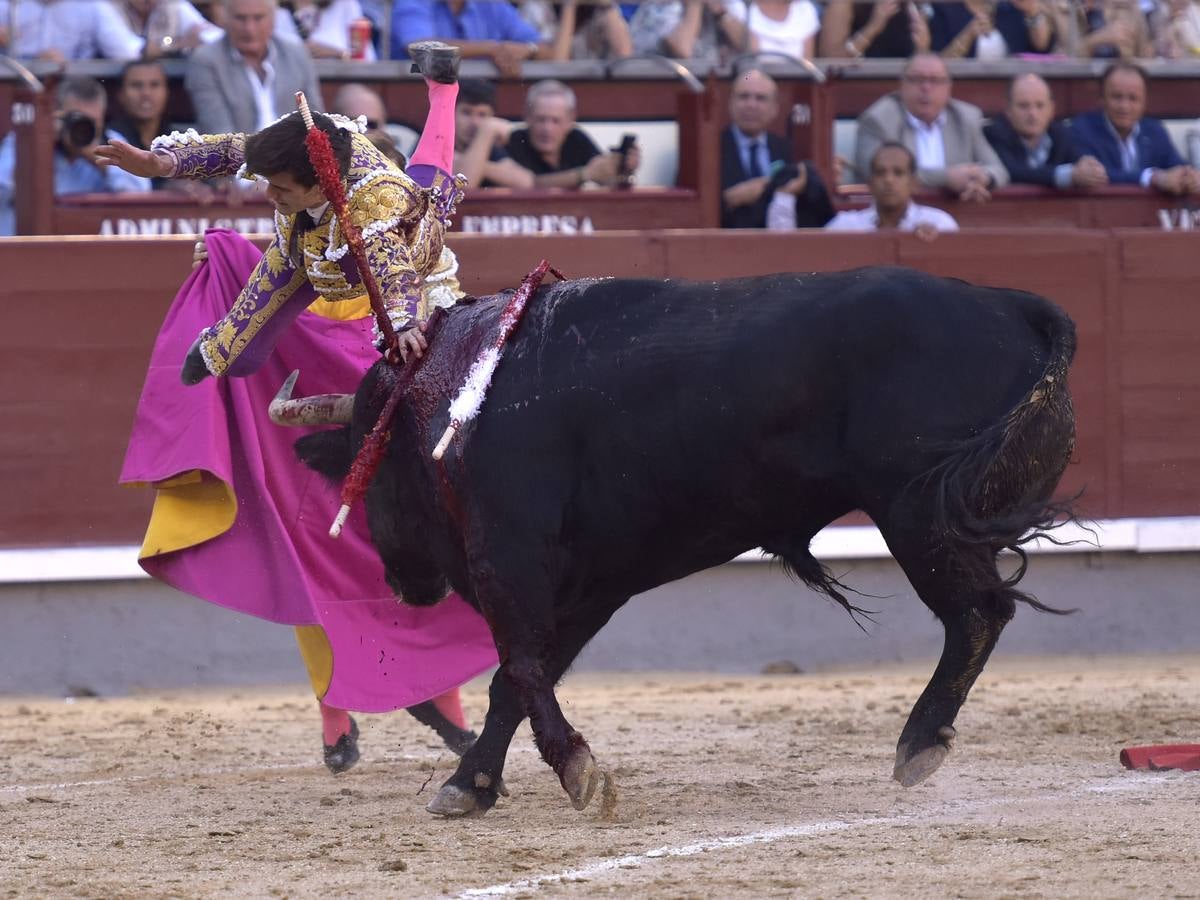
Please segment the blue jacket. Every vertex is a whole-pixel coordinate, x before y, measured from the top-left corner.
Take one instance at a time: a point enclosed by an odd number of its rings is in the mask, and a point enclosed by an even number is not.
[[[1161,121],[1144,116],[1138,124],[1135,142],[1137,150],[1137,165],[1130,170],[1123,167],[1119,141],[1100,109],[1074,116],[1070,124],[1070,130],[1079,152],[1093,156],[1105,167],[1111,184],[1140,184],[1142,172],[1147,169],[1168,169],[1185,163]]]

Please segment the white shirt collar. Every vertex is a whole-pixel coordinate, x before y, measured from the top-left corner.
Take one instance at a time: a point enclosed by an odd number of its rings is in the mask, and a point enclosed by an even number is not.
[[[906,107],[904,113],[911,127],[918,132],[928,132],[935,129],[940,129],[945,126],[947,117],[944,110],[937,116],[933,122],[928,124],[914,116]]]

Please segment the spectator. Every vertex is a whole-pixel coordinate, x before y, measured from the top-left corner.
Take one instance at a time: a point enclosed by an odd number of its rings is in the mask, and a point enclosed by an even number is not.
[[[614,0],[601,0],[587,3],[580,8],[579,0],[565,0],[555,3],[550,0],[524,0],[520,6],[520,14],[537,29],[543,42],[551,47],[550,60],[565,61],[572,59],[612,59],[632,56],[633,47],[628,24]]]
[[[407,59],[407,46],[415,41],[435,39],[459,46],[463,58],[485,58],[490,60],[505,77],[518,77],[524,60],[535,58],[550,58],[551,47],[543,42],[537,30],[506,0],[393,0],[392,58]]]
[[[819,36],[820,56],[825,57],[907,58],[930,49],[930,34],[927,20],[916,4],[910,0],[875,0],[871,2],[854,2],[850,0],[830,0],[826,3]]]
[[[469,185],[476,188],[501,187],[526,189],[534,187],[534,173],[510,158],[505,148],[511,134],[512,126],[508,120],[496,117],[494,103],[494,87],[486,82],[474,80],[461,80],[456,105],[454,169],[466,177]]]
[[[196,113],[197,129],[203,134],[250,133],[258,131],[295,109],[295,92],[304,91],[313,109],[321,109],[321,96],[312,60],[302,44],[273,34],[276,8],[276,0],[223,0],[227,32],[220,40],[197,49],[189,59],[185,80]]]
[[[965,201],[983,202],[990,199],[990,190],[1008,183],[1008,173],[983,135],[981,111],[977,107],[951,98],[951,80],[944,61],[934,53],[922,53],[910,58],[902,72],[900,90],[878,100],[859,117],[856,137],[855,164],[860,175],[870,171],[870,162],[879,146],[888,140],[902,143],[915,153],[919,181],[923,184],[944,189]]]
[[[350,24],[356,20],[367,18],[359,0],[283,0],[277,13],[276,34],[303,42],[313,58],[351,59]],[[368,39],[363,48],[364,59],[372,61],[377,59],[374,45]]]
[[[670,57],[718,63],[739,55],[756,52],[760,49],[757,39],[746,25],[746,4],[741,0],[644,0],[630,22],[635,52],[639,54],[662,54]]]
[[[1002,59],[1009,56],[1034,53],[1047,54],[1055,47],[1055,26],[1040,0],[1003,0],[997,3],[992,0],[966,0],[962,2],[934,4],[929,23],[932,48],[946,58]]]
[[[117,7],[110,3],[91,0],[0,0],[0,51],[21,59],[38,59],[61,63],[70,60],[104,58],[122,61],[136,58],[142,53],[143,42],[130,28]]]
[[[767,224],[767,208],[777,190],[790,195],[793,227],[820,227],[834,214],[827,193],[813,167],[799,163],[793,171],[785,171],[793,156],[787,140],[767,131],[778,114],[778,89],[773,79],[761,71],[749,70],[737,78],[732,87],[729,107],[731,123],[721,134],[721,173],[722,207],[721,226],[725,228],[764,228]]]
[[[928,241],[933,240],[940,231],[958,231],[957,222],[946,211],[912,202],[912,197],[918,185],[916,159],[911,150],[902,144],[888,141],[880,145],[871,158],[868,183],[873,202],[866,209],[840,211],[825,227],[828,231],[872,231],[894,229],[905,232],[914,232],[918,238]]]
[[[1059,50],[1070,55],[1085,58],[1149,58],[1155,55],[1146,19],[1137,0],[1082,0],[1059,8],[1056,14],[1058,34],[1063,37]]]
[[[131,30],[144,40],[144,57],[179,56],[187,53],[203,43],[210,43],[222,37],[222,30],[210,22],[187,0],[124,0],[123,9]]]
[[[1162,55],[1169,59],[1200,59],[1200,0],[1168,0],[1166,7],[1166,20],[1162,25],[1160,41]]]
[[[983,128],[985,135],[1006,168],[1013,183],[1024,183],[1061,188],[1092,189],[1108,184],[1107,173],[1095,157],[1081,155],[1065,125],[1054,121],[1054,104],[1048,84],[1038,75],[1029,73],[1016,77],[1010,84],[1007,111]]]
[[[406,157],[415,146],[418,135],[414,130],[402,125],[395,125],[388,122],[385,106],[379,94],[362,83],[348,83],[339,88],[335,96],[332,111],[353,120],[362,120],[366,128],[366,136],[377,146],[391,146],[387,154],[395,162],[398,157],[405,160],[399,166],[402,170],[406,167]]]
[[[748,27],[757,40],[759,53],[775,53],[798,59],[812,59],[815,55],[816,36],[820,27],[819,15],[815,6],[811,0],[757,0],[749,6]]]
[[[1148,79],[1142,68],[1130,62],[1116,62],[1108,68],[1101,79],[1101,108],[1072,118],[1071,129],[1074,139],[1082,151],[1095,156],[1106,169],[1109,181],[1115,184],[1138,184],[1144,187],[1152,186],[1165,193],[1182,195],[1200,192],[1200,173],[1185,163],[1160,120],[1144,117]]]
[[[83,193],[145,192],[151,190],[150,180],[96,164],[94,152],[103,136],[107,141],[121,136],[114,132],[105,130],[104,123],[107,96],[100,83],[91,78],[69,77],[60,82],[57,95],[58,140],[53,151],[54,191],[56,196]],[[15,219],[13,207],[16,164],[16,135],[11,131],[0,143],[0,235],[15,234]]]
[[[534,186],[540,188],[556,187],[579,188],[588,183],[606,187],[615,187],[630,182],[641,158],[635,144],[627,154],[616,152],[602,152],[588,136],[576,126],[576,100],[573,90],[558,80],[544,80],[533,84],[526,96],[526,128],[512,132],[508,144],[508,152],[515,162],[534,174]]]

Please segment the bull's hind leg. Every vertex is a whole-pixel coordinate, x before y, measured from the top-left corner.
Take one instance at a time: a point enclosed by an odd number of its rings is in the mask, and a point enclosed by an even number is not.
[[[880,525],[893,553],[920,597],[944,625],[945,635],[943,652],[931,680],[915,704],[898,742],[893,777],[906,787],[917,784],[935,771],[947,757],[955,732],[954,721],[971,688],[983,668],[1005,625],[1014,615],[1015,603],[1010,593],[998,584],[994,552],[986,546],[967,546],[952,555],[947,549],[932,542],[914,541],[911,533],[902,534]]]

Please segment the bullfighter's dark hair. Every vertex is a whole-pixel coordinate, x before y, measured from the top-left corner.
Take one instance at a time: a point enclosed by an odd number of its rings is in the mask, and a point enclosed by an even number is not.
[[[1150,78],[1147,71],[1141,66],[1131,61],[1121,59],[1113,63],[1105,69],[1100,78],[1101,91],[1103,91],[1112,75],[1118,72],[1123,71],[1136,73],[1141,79],[1143,86],[1148,86]]]
[[[490,82],[480,79],[462,79],[459,83],[459,89],[457,97],[457,105],[487,105],[495,108],[496,87]]]
[[[244,158],[247,172],[264,177],[288,173],[302,186],[310,188],[317,184],[317,175],[310,161],[305,141],[306,126],[298,110],[246,139]],[[313,116],[316,126],[328,135],[342,177],[349,172],[352,150],[352,137],[349,131],[337,127],[330,118],[314,111]]]
[[[910,175],[915,175],[917,171],[917,166],[915,156],[911,150],[901,142],[888,140],[882,143],[875,151],[872,155],[870,161],[870,170],[873,170],[876,159],[882,151],[890,149],[903,151],[908,161],[908,170]]]
[[[165,67],[159,60],[139,58],[128,61],[122,68],[119,77],[119,84],[123,87],[130,72],[135,69],[149,67],[157,69],[160,74],[166,79],[167,75]]]

